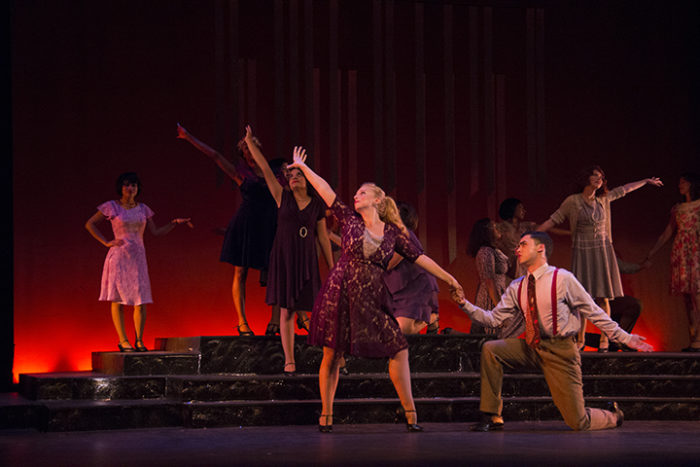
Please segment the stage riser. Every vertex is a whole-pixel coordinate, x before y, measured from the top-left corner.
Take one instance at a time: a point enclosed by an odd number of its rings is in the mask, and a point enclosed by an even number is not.
[[[23,396],[32,400],[90,400],[151,399],[168,398],[174,400],[187,401],[268,400],[305,400],[318,398],[318,379],[316,375],[301,375],[294,377],[225,376],[197,377],[191,378],[184,376],[142,377],[102,377],[54,378],[30,375],[22,375]],[[677,397],[700,394],[700,376],[677,376],[669,375],[654,377],[632,375],[619,377],[584,375],[584,391],[586,395],[615,397],[622,396]],[[413,376],[412,383],[413,392],[416,397],[438,397],[479,396],[480,378],[476,373],[429,374],[422,373]],[[387,374],[341,376],[337,394],[337,398],[395,397],[395,391]],[[542,375],[526,375],[506,374],[504,378],[503,392],[504,396],[548,396],[550,392]]]
[[[312,425],[317,423],[320,410],[320,401],[273,404],[268,402],[237,404],[224,403],[162,404],[155,406],[137,405],[133,406],[55,407],[45,408],[36,421],[39,429],[50,431],[72,431],[167,427],[206,428],[233,426]],[[398,400],[376,401],[339,401],[334,408],[334,422],[339,432],[344,424],[382,423],[396,424],[397,431],[402,432],[404,420]],[[626,420],[696,420],[700,418],[700,402],[661,402],[655,403],[630,401],[621,404],[625,412]],[[479,404],[477,397],[468,400],[416,402],[421,422],[459,423],[472,424],[478,417]],[[516,401],[505,400],[503,414],[506,421],[561,420],[561,416],[551,400],[524,400],[520,398]],[[589,401],[590,406],[600,405],[600,401]]]

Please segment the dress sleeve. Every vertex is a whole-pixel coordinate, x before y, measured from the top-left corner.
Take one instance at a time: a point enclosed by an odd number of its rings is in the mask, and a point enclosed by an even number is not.
[[[625,190],[623,186],[620,186],[608,191],[606,195],[609,201],[613,201],[622,197],[626,195],[626,194]]]
[[[419,245],[412,241],[408,235],[404,233],[397,227],[392,225],[393,228],[396,229],[396,238],[394,248],[396,252],[411,262],[415,262],[418,257],[423,254],[423,249]]]
[[[487,247],[481,247],[478,251],[476,257],[476,266],[479,279],[480,282],[484,282],[487,280],[495,278],[495,250]]]
[[[107,219],[111,219],[116,216],[116,205],[114,201],[108,201],[101,204],[97,207],[98,211],[102,213]]]
[[[324,202],[319,198],[318,197],[314,197],[314,203],[317,203],[318,207],[317,209],[318,211],[316,220],[317,222],[325,218],[326,216],[326,206]]]
[[[571,195],[565,199],[561,205],[549,218],[556,224],[561,224],[565,220],[570,217],[570,213],[572,209],[575,202],[574,197],[576,195]]]
[[[349,219],[355,218],[355,212],[338,199],[337,194],[334,202],[331,204],[330,209],[332,214],[335,218],[341,227],[347,223]]]
[[[146,219],[147,219],[151,218],[154,214],[150,207],[143,203],[140,203],[144,214]]]

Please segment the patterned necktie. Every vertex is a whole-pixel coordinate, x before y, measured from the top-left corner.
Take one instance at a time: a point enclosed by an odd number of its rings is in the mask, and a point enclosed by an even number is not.
[[[534,348],[538,347],[540,340],[538,313],[535,288],[535,278],[533,275],[529,275],[527,292],[528,296],[528,310],[524,313],[526,324],[526,343],[530,346]]]

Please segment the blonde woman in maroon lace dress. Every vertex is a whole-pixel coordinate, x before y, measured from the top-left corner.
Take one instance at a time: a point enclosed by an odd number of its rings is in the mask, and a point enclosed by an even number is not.
[[[319,421],[319,430],[326,433],[332,430],[333,403],[337,386],[341,358],[347,353],[363,357],[389,357],[389,373],[406,415],[407,429],[412,432],[423,430],[419,425],[412,394],[407,342],[391,312],[390,299],[382,278],[390,259],[395,251],[445,282],[453,289],[462,289],[456,279],[425,255],[410,241],[393,200],[373,183],[364,183],[354,196],[354,209],[342,203],[328,183],[305,164],[306,151],[297,146],[294,150],[294,162],[289,168],[299,168],[330,209],[340,225],[342,254],[323,285],[314,306],[309,337],[309,342],[323,347],[323,358],[319,372],[322,412]]]

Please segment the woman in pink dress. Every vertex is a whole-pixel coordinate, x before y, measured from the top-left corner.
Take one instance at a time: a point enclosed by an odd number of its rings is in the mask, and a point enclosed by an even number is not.
[[[682,201],[673,206],[669,223],[647,256],[644,266],[649,266],[651,259],[662,246],[675,234],[671,252],[671,293],[683,295],[688,317],[689,325],[690,345],[682,350],[689,352],[700,352],[700,175],[692,173],[683,173],[680,178],[678,186]]]
[[[85,227],[94,238],[109,249],[104,265],[99,300],[111,302],[112,319],[119,338],[118,349],[123,352],[148,351],[143,342],[143,333],[146,316],[146,304],[152,303],[151,290],[143,240],[143,233],[147,224],[151,233],[157,236],[167,234],[177,225],[184,223],[191,227],[190,218],[177,218],[163,226],[157,228],[152,218],[155,213],[146,205],[135,200],[141,190],[141,183],[135,172],[120,174],[116,182],[116,191],[120,199],[108,201],[100,205],[96,213],[86,222]],[[136,335],[133,347],[129,342],[125,331],[123,315],[123,305],[134,306],[134,320]],[[110,221],[112,227],[114,238],[108,241],[96,226],[104,220]]]
[[[333,402],[338,383],[341,360],[345,353],[357,356],[374,358],[389,357],[389,374],[403,407],[409,432],[423,431],[419,425],[412,394],[407,342],[391,312],[390,298],[382,277],[395,251],[447,283],[453,290],[462,290],[457,280],[428,257],[411,242],[400,218],[394,201],[373,183],[364,183],[354,196],[354,210],[342,203],[328,183],[305,164],[306,154],[301,147],[294,148],[294,162],[289,168],[298,168],[330,209],[340,225],[342,253],[322,287],[314,305],[308,342],[323,347],[323,357],[319,373],[319,382],[322,404],[319,430],[325,433],[332,432]]]

